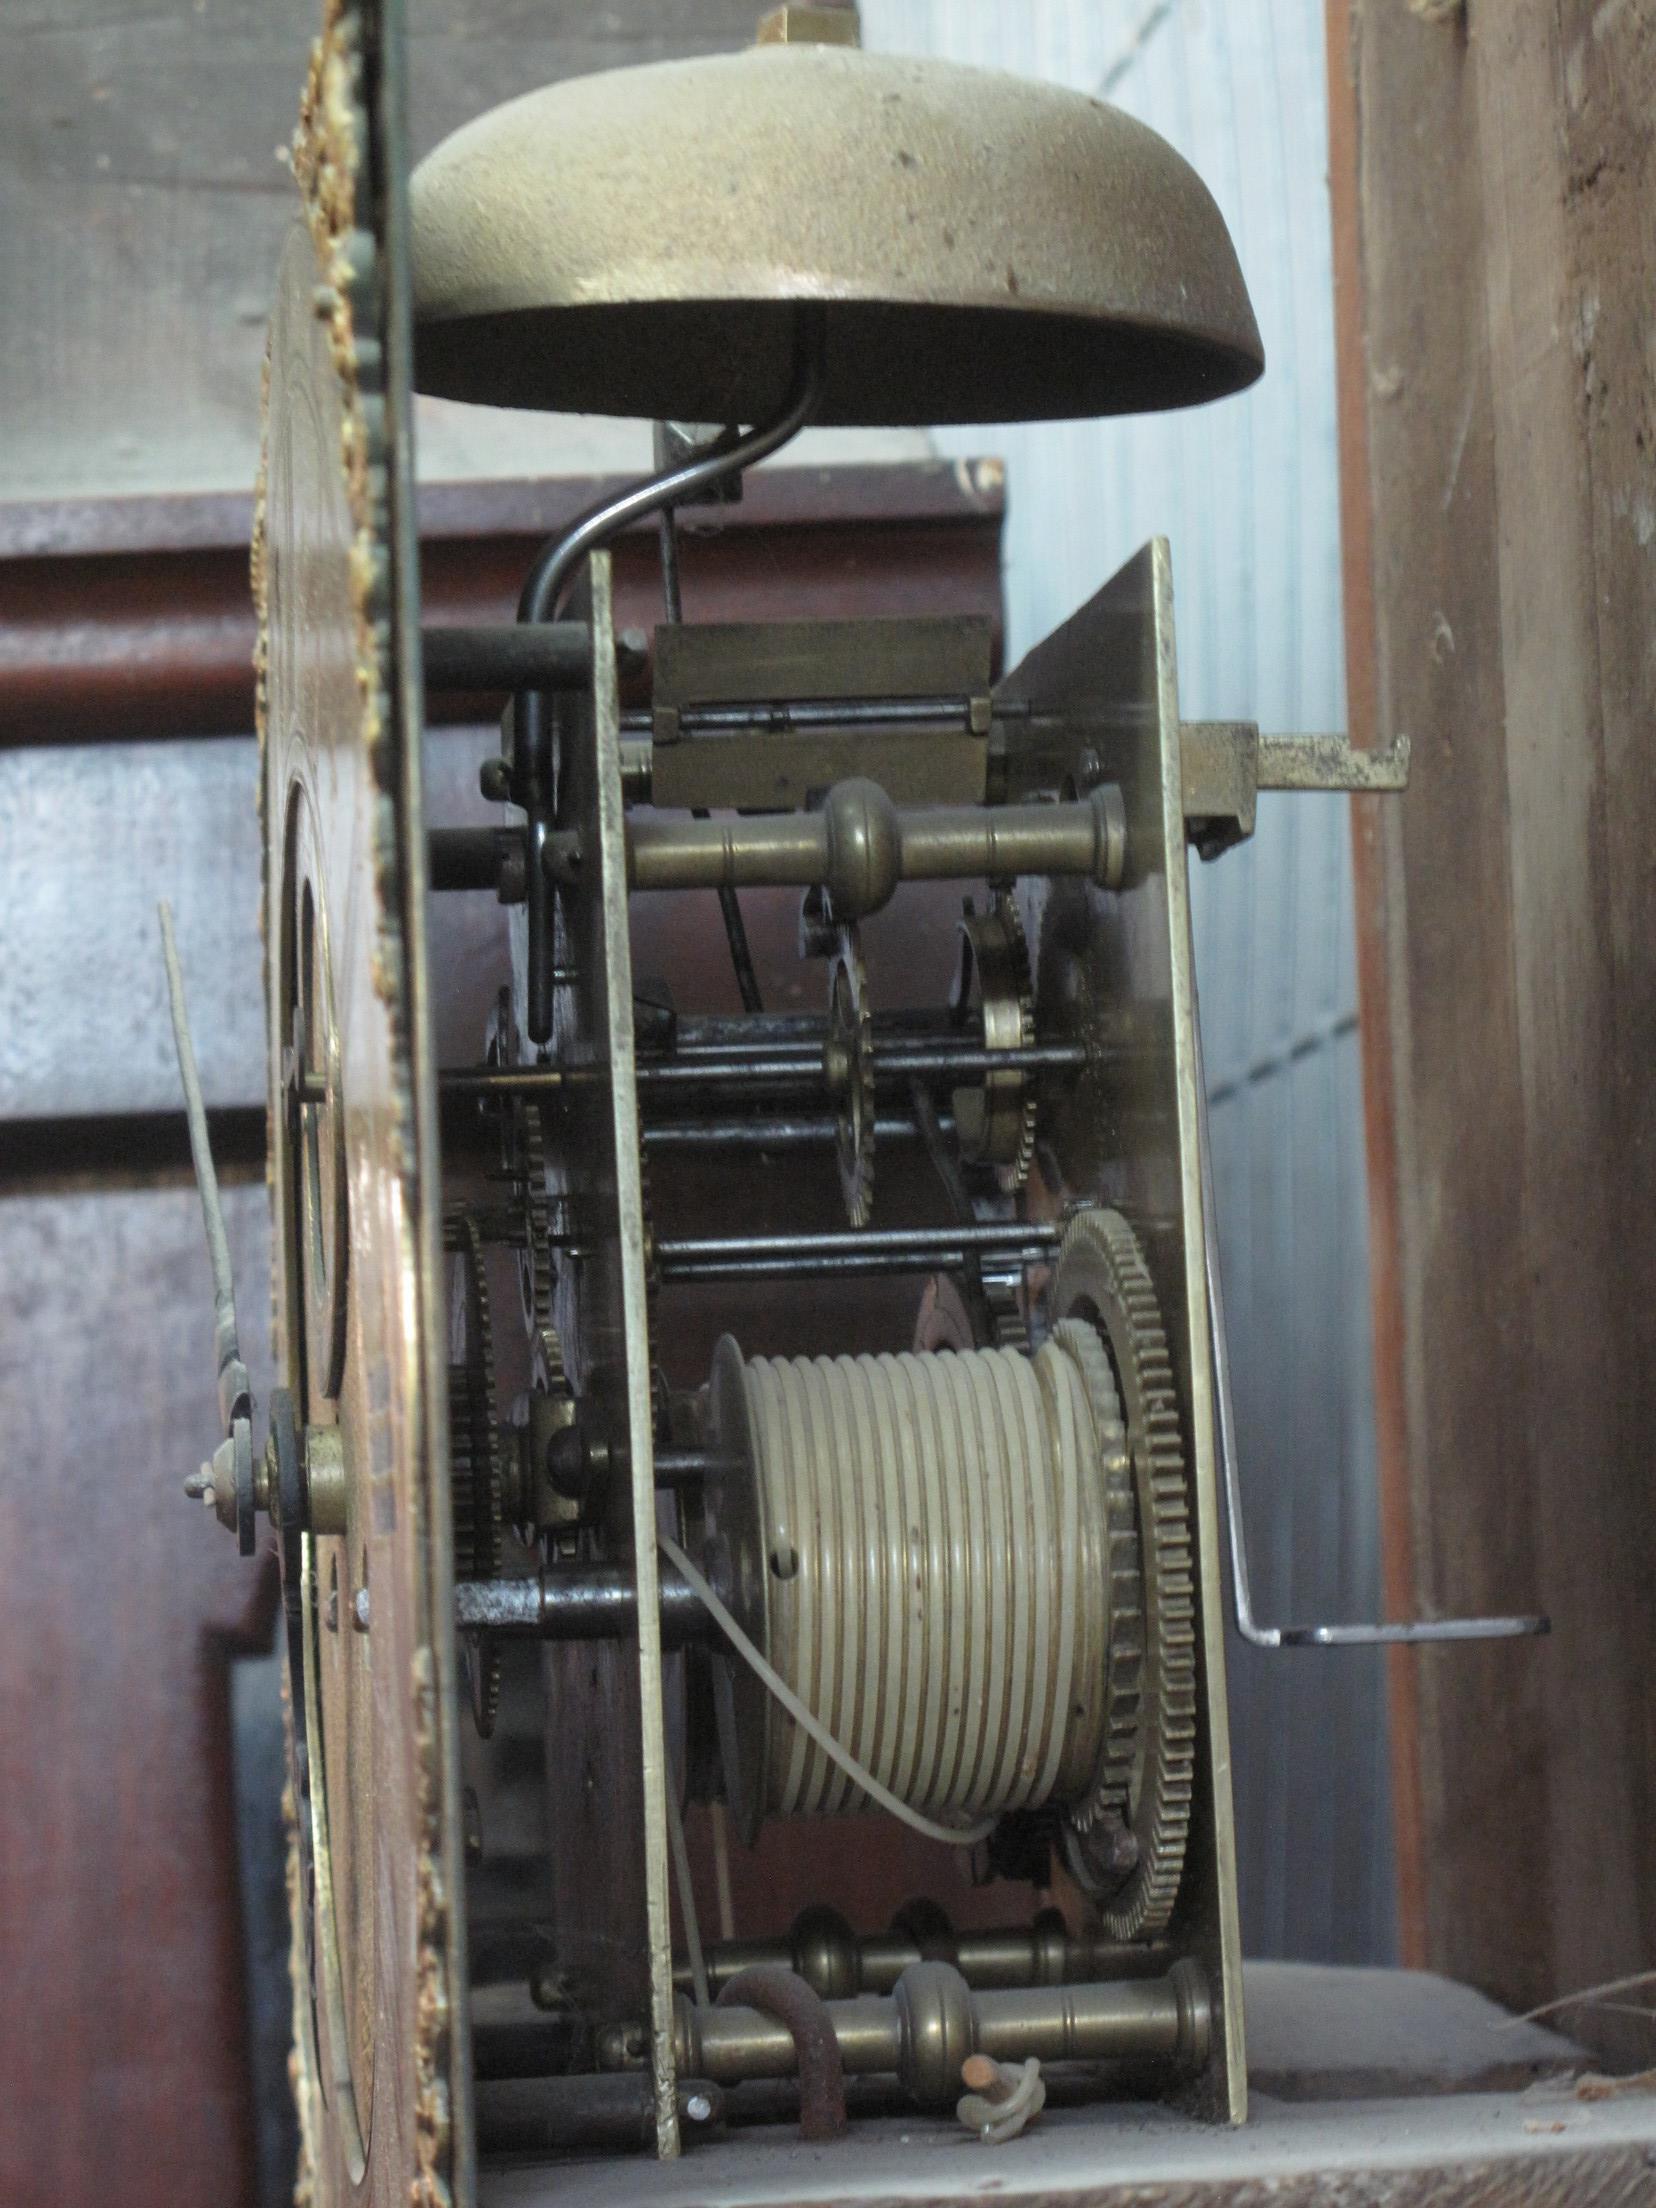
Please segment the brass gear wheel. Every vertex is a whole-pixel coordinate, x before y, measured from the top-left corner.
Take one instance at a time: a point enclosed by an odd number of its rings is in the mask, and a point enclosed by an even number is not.
[[[1035,1001],[1025,932],[1015,898],[1000,891],[985,914],[978,914],[968,899],[960,936],[960,961],[950,1010],[957,1025],[966,1023],[976,998],[986,1050],[1032,1047],[1036,1038]],[[1024,1070],[993,1071],[953,1092],[953,1109],[961,1158],[967,1164],[993,1164],[1002,1189],[1011,1194],[1025,1186],[1033,1159],[1038,1117],[1038,1094],[1035,1080]]]
[[[502,1496],[491,1318],[483,1240],[476,1220],[461,1212],[445,1220],[445,1250],[458,1260],[449,1371],[450,1458],[455,1574],[459,1578],[492,1577],[501,1564]]]
[[[1088,1833],[1110,1822],[1123,1834],[1128,1834],[1133,1778],[1141,1751],[1144,1708],[1145,1616],[1139,1516],[1132,1461],[1122,1404],[1109,1357],[1095,1324],[1072,1316],[1055,1324],[1051,1338],[1070,1356],[1080,1371],[1098,1440],[1099,1468],[1105,1487],[1109,1586],[1105,1740],[1092,1791],[1068,1814],[1077,1831]],[[1112,1831],[1110,1853],[1118,1861],[1124,1852]]]
[[[554,1321],[554,1233],[547,1184],[543,1122],[539,1105],[527,1097],[504,1098],[497,1108],[501,1178],[509,1183],[520,1218],[519,1278],[524,1323],[529,1335],[532,1371],[538,1384],[560,1389],[565,1383],[564,1360]],[[501,989],[485,1037],[485,1061],[492,1066],[514,1066],[523,1062],[510,988]]]
[[[1023,1300],[1023,1279],[1021,1267],[1005,1272],[985,1264],[980,1275],[985,1305],[988,1313],[992,1345],[997,1348],[1028,1351],[1031,1345],[1028,1321]]]
[[[469,1685],[472,1714],[480,1739],[491,1739],[497,1720],[502,1689],[503,1671],[501,1652],[493,1634],[485,1629],[469,1636],[463,1655]]]
[[[865,1227],[871,1217],[874,1181],[875,1099],[870,998],[858,931],[854,924],[842,927],[830,966],[827,1055],[836,1064],[836,1159],[848,1221],[853,1228]]]
[[[554,1235],[547,1183],[540,1107],[521,1098],[512,1102],[515,1115],[514,1142],[518,1179],[515,1185],[523,1217],[524,1247],[519,1261],[523,1314],[530,1338],[532,1379],[537,1387],[560,1392],[567,1384],[561,1341],[554,1322]]]
[[[1196,1763],[1197,1695],[1193,1535],[1179,1404],[1155,1291],[1137,1236],[1119,1212],[1098,1205],[1078,1212],[1064,1233],[1054,1282],[1053,1309],[1058,1326],[1073,1318],[1091,1319],[1106,1345],[1124,1415],[1139,1538],[1143,1637],[1142,1702],[1132,1758],[1107,1750],[1098,1786],[1066,1833],[1066,1852],[1077,1875],[1100,1900],[1102,1925],[1108,1936],[1123,1940],[1151,1937],[1166,1929],[1178,1896],[1191,1820]]]
[[[493,1577],[501,1563],[504,1512],[491,1321],[483,1240],[476,1220],[461,1211],[445,1219],[445,1249],[458,1260],[451,1351],[456,1333],[462,1338],[449,1366],[450,1462],[455,1577]],[[473,1715],[480,1737],[490,1738],[498,1712],[502,1678],[501,1655],[492,1634],[470,1636],[464,1652]]]
[[[984,1346],[1027,1352],[1031,1343],[1021,1300],[1021,1275],[985,1269],[981,1273],[982,1313],[987,1322],[987,1342],[982,1341],[970,1309],[952,1275],[935,1274],[927,1278],[917,1314],[913,1346],[917,1353],[944,1350],[969,1350]]]

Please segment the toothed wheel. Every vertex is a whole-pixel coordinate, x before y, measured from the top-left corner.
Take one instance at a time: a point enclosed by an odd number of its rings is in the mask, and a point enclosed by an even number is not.
[[[455,1575],[460,1578],[489,1577],[499,1570],[502,1533],[502,1490],[491,1321],[482,1235],[475,1221],[461,1213],[445,1221],[445,1249],[457,1260],[451,1309],[451,1359],[449,1367],[450,1459]]]
[[[1029,1325],[1023,1298],[1023,1277],[1021,1267],[1002,1272],[985,1265],[980,1275],[992,1346],[1026,1352],[1030,1347]]]
[[[1080,1371],[1098,1440],[1098,1469],[1104,1485],[1108,1548],[1109,1604],[1105,1688],[1106,1710],[1103,1752],[1091,1792],[1068,1813],[1076,1830],[1090,1837],[1092,1855],[1125,1870],[1137,1856],[1131,1833],[1133,1782],[1143,1753],[1145,1702],[1145,1616],[1140,1526],[1133,1465],[1121,1399],[1108,1353],[1095,1323],[1072,1316],[1055,1324],[1051,1338],[1071,1357]]]
[[[1165,1930],[1177,1899],[1189,1834],[1196,1761],[1196,1666],[1193,1537],[1179,1404],[1155,1292],[1138,1238],[1119,1212],[1096,1206],[1078,1213],[1065,1232],[1054,1282],[1053,1308],[1057,1322],[1089,1319],[1102,1337],[1122,1406],[1131,1468],[1143,1596],[1143,1698],[1136,1745],[1129,1759],[1125,1736],[1112,1733],[1095,1790],[1066,1828],[1066,1854],[1078,1878],[1100,1899],[1102,1927],[1114,1939],[1145,1938]]]
[[[554,1237],[548,1188],[541,1107],[530,1098],[515,1096],[503,1099],[498,1107],[500,1173],[510,1185],[521,1223],[519,1275],[523,1319],[529,1336],[532,1374],[537,1385],[559,1390],[566,1384],[562,1350],[553,1319],[554,1277]],[[508,1067],[522,1063],[521,1044],[509,988],[501,990],[484,1039],[487,1064]]]
[[[874,1180],[875,1105],[871,1010],[866,975],[855,926],[842,927],[830,971],[827,1060],[831,1085],[836,1095],[836,1153],[841,1187],[850,1226],[865,1227],[871,1217]]]
[[[980,1278],[983,1324],[976,1324],[956,1281],[949,1274],[934,1274],[926,1281],[917,1315],[913,1346],[918,1354],[939,1350],[968,1350],[985,1346],[1027,1352],[1030,1346],[1028,1325],[1022,1305],[1022,1272],[996,1273],[985,1267]]]
[[[528,1100],[514,1099],[513,1155],[516,1175],[515,1188],[523,1217],[524,1245],[520,1258],[520,1286],[523,1315],[530,1342],[531,1377],[536,1388],[558,1393],[568,1386],[562,1348],[553,1317],[554,1288],[554,1237],[547,1181],[540,1107]]]
[[[463,1653],[473,1718],[480,1737],[486,1740],[491,1738],[498,1715],[502,1686],[502,1662],[498,1645],[492,1633],[483,1631],[469,1637]]]
[[[998,892],[989,911],[979,916],[969,904],[961,926],[960,961],[951,1008],[957,1024],[981,1023],[983,1046],[990,1052],[1033,1046],[1036,1036],[1034,996],[1026,940],[1015,899]],[[1009,1066],[954,1090],[952,1102],[961,1158],[968,1164],[993,1164],[1002,1187],[1008,1194],[1024,1187],[1033,1158],[1038,1114],[1037,1084],[1027,1071]]]

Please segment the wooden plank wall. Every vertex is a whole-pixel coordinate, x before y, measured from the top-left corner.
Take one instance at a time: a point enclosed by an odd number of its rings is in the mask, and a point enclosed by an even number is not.
[[[1400,1659],[1398,1804],[1408,1952],[1521,2007],[1656,1963],[1656,1546],[1650,1502],[1656,1392],[1656,782],[1651,761],[1656,669],[1656,12],[1636,0],[1472,0],[1460,11],[1399,0],[1331,0],[1328,8],[1352,724],[1362,739],[1410,732],[1416,769],[1405,801],[1358,808],[1356,834],[1376,1263],[1378,1374],[1393,1602],[1442,1612],[1544,1606],[1555,1621],[1550,1641],[1425,1652]],[[1614,2057],[1653,2059],[1649,2020],[1583,2009],[1572,2021]]]

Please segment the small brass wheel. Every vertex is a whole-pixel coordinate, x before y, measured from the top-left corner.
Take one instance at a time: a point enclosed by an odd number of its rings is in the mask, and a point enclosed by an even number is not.
[[[874,1184],[875,1100],[871,1011],[866,972],[855,925],[842,927],[830,970],[827,1043],[825,1047],[825,1071],[829,1087],[836,1100],[836,1158],[848,1222],[855,1228],[866,1226],[871,1216]]]
[[[1036,1032],[1034,998],[1025,935],[1014,898],[1003,890],[982,915],[969,904],[961,926],[960,960],[951,1007],[956,1026],[981,1025],[983,1045],[990,1052],[1032,1046]],[[1025,1185],[1033,1157],[1037,1118],[1037,1094],[1033,1078],[1024,1070],[1009,1066],[953,1091],[953,1110],[961,1158],[967,1164],[995,1166],[1003,1189],[1011,1193]]]

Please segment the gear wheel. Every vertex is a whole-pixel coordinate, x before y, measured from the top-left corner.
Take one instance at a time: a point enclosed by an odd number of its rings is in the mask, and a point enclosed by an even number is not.
[[[524,1240],[520,1260],[520,1281],[523,1316],[529,1334],[531,1374],[535,1388],[559,1393],[568,1386],[562,1347],[554,1319],[554,1234],[547,1182],[540,1107],[523,1099],[514,1099],[511,1137],[514,1190],[522,1210]]]
[[[827,1053],[837,1076],[836,1153],[841,1187],[850,1226],[864,1228],[871,1217],[874,1180],[875,1097],[870,999],[858,932],[854,925],[843,926],[830,968]]]
[[[490,1577],[499,1569],[502,1531],[502,1505],[492,1332],[483,1242],[476,1220],[462,1213],[445,1221],[445,1249],[459,1260],[454,1297],[454,1324],[449,1371],[451,1488],[453,1504],[454,1566],[457,1578]]]
[[[504,1514],[491,1323],[483,1239],[475,1219],[459,1212],[445,1220],[445,1249],[459,1260],[455,1285],[453,1342],[459,1336],[459,1353],[449,1365],[450,1463],[455,1577],[492,1577],[500,1568]],[[491,1737],[499,1706],[502,1670],[499,1649],[492,1635],[481,1633],[470,1638],[465,1653],[473,1716],[481,1738]]]
[[[1021,1273],[994,1272],[986,1267],[981,1274],[982,1314],[987,1323],[987,1346],[981,1339],[966,1300],[955,1280],[949,1274],[934,1274],[927,1279],[917,1315],[913,1345],[918,1354],[938,1350],[970,1350],[981,1346],[1028,1351],[1029,1334],[1020,1299]]]
[[[1029,1327],[1023,1300],[1023,1276],[1021,1266],[1006,1272],[985,1264],[980,1276],[993,1347],[1027,1352],[1031,1346]]]
[[[1067,1831],[1067,1853],[1078,1878],[1100,1897],[1102,1924],[1110,1938],[1152,1937],[1167,1928],[1178,1894],[1189,1833],[1195,1777],[1197,1696],[1193,1538],[1179,1404],[1156,1295],[1138,1238],[1119,1212],[1091,1206],[1075,1215],[1063,1237],[1054,1284],[1053,1309],[1060,1329],[1069,1319],[1091,1319],[1106,1346],[1124,1416],[1136,1511],[1142,1595],[1142,1703],[1130,1765],[1113,1728],[1098,1783]]]
[[[969,902],[961,926],[960,961],[951,1008],[957,1026],[971,1015],[975,996],[986,1050],[1031,1047],[1036,1039],[1035,1002],[1025,933],[1015,898],[1000,891],[987,912],[979,916]],[[988,1072],[981,1081],[954,1090],[953,1108],[961,1156],[967,1164],[994,1164],[1002,1189],[1012,1194],[1025,1185],[1033,1159],[1038,1117],[1038,1092],[1028,1072],[1008,1069]]]
[[[464,1653],[473,1719],[481,1739],[491,1739],[497,1721],[502,1689],[503,1669],[500,1649],[492,1633],[481,1631],[469,1637]]]
[[[521,1219],[519,1272],[523,1319],[530,1339],[531,1365],[537,1384],[560,1389],[565,1383],[564,1360],[553,1317],[555,1283],[553,1226],[547,1186],[543,1124],[540,1106],[526,1097],[506,1097],[497,1108],[501,1177],[510,1184]],[[501,990],[485,1036],[485,1060],[492,1066],[515,1066],[523,1061],[510,988]]]
[[[1139,1515],[1132,1460],[1120,1396],[1108,1354],[1096,1327],[1081,1318],[1060,1319],[1050,1338],[1072,1358],[1080,1371],[1098,1441],[1099,1468],[1104,1482],[1109,1561],[1108,1637],[1105,1678],[1106,1715],[1103,1753],[1091,1792],[1070,1813],[1071,1822],[1083,1834],[1108,1823],[1128,1837],[1134,1772],[1141,1752],[1144,1709],[1145,1616]],[[1110,1852],[1116,1860],[1131,1850],[1113,1843]]]

